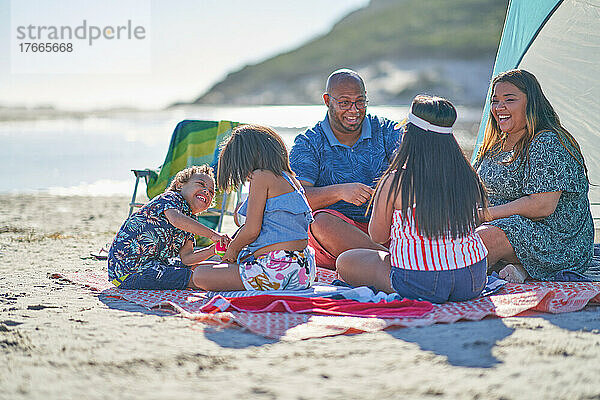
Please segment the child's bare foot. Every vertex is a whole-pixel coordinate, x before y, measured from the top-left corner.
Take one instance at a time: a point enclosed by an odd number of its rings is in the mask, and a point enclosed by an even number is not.
[[[522,265],[518,264],[507,264],[499,273],[499,277],[511,283],[524,283],[529,276],[527,272]]]

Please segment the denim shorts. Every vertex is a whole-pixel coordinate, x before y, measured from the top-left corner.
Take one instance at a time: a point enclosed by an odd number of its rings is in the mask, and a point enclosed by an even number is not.
[[[137,289],[160,290],[187,289],[193,271],[186,267],[165,265],[157,261],[140,272],[134,273],[127,276],[118,287],[121,289]]]
[[[398,268],[392,266],[390,274],[391,287],[400,295],[406,298],[429,301],[435,303],[443,303],[449,301],[465,301],[478,297],[485,287],[487,279],[487,258],[486,258],[472,265],[462,268],[452,270],[434,271],[421,271]]]

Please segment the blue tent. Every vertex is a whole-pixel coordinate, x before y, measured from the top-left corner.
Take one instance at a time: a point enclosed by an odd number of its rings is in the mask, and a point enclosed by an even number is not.
[[[589,170],[590,182],[599,186],[590,186],[590,201],[596,205],[591,208],[595,218],[600,218],[600,0],[511,0],[509,6],[492,76],[509,69],[520,68],[525,69],[536,75],[546,95],[558,114],[563,124],[579,142]],[[489,115],[489,100],[485,106],[474,153],[474,158],[484,138],[484,131]],[[491,92],[491,86],[488,91],[488,100]]]

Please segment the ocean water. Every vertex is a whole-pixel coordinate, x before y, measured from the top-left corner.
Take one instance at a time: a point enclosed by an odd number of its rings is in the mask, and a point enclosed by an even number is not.
[[[154,168],[161,165],[165,157],[172,132],[177,123],[184,119],[196,119],[215,120],[225,119],[269,125],[281,134],[289,148],[292,144],[295,136],[325,117],[325,106],[310,106],[188,106],[169,110],[118,112],[101,116],[93,115],[81,118],[59,117],[38,120],[0,121],[0,170],[2,174],[0,181],[0,193],[21,193],[42,192],[60,195],[131,195],[135,179],[130,169]],[[459,117],[455,132],[458,141],[468,153],[472,150],[481,115],[481,110],[469,108],[459,108]],[[408,107],[395,107],[369,107],[369,112],[395,120],[405,119]]]

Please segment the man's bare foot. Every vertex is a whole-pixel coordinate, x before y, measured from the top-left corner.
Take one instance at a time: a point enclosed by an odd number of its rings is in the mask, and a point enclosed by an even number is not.
[[[524,283],[529,276],[527,272],[522,265],[518,264],[507,264],[499,273],[499,277],[511,283]]]

